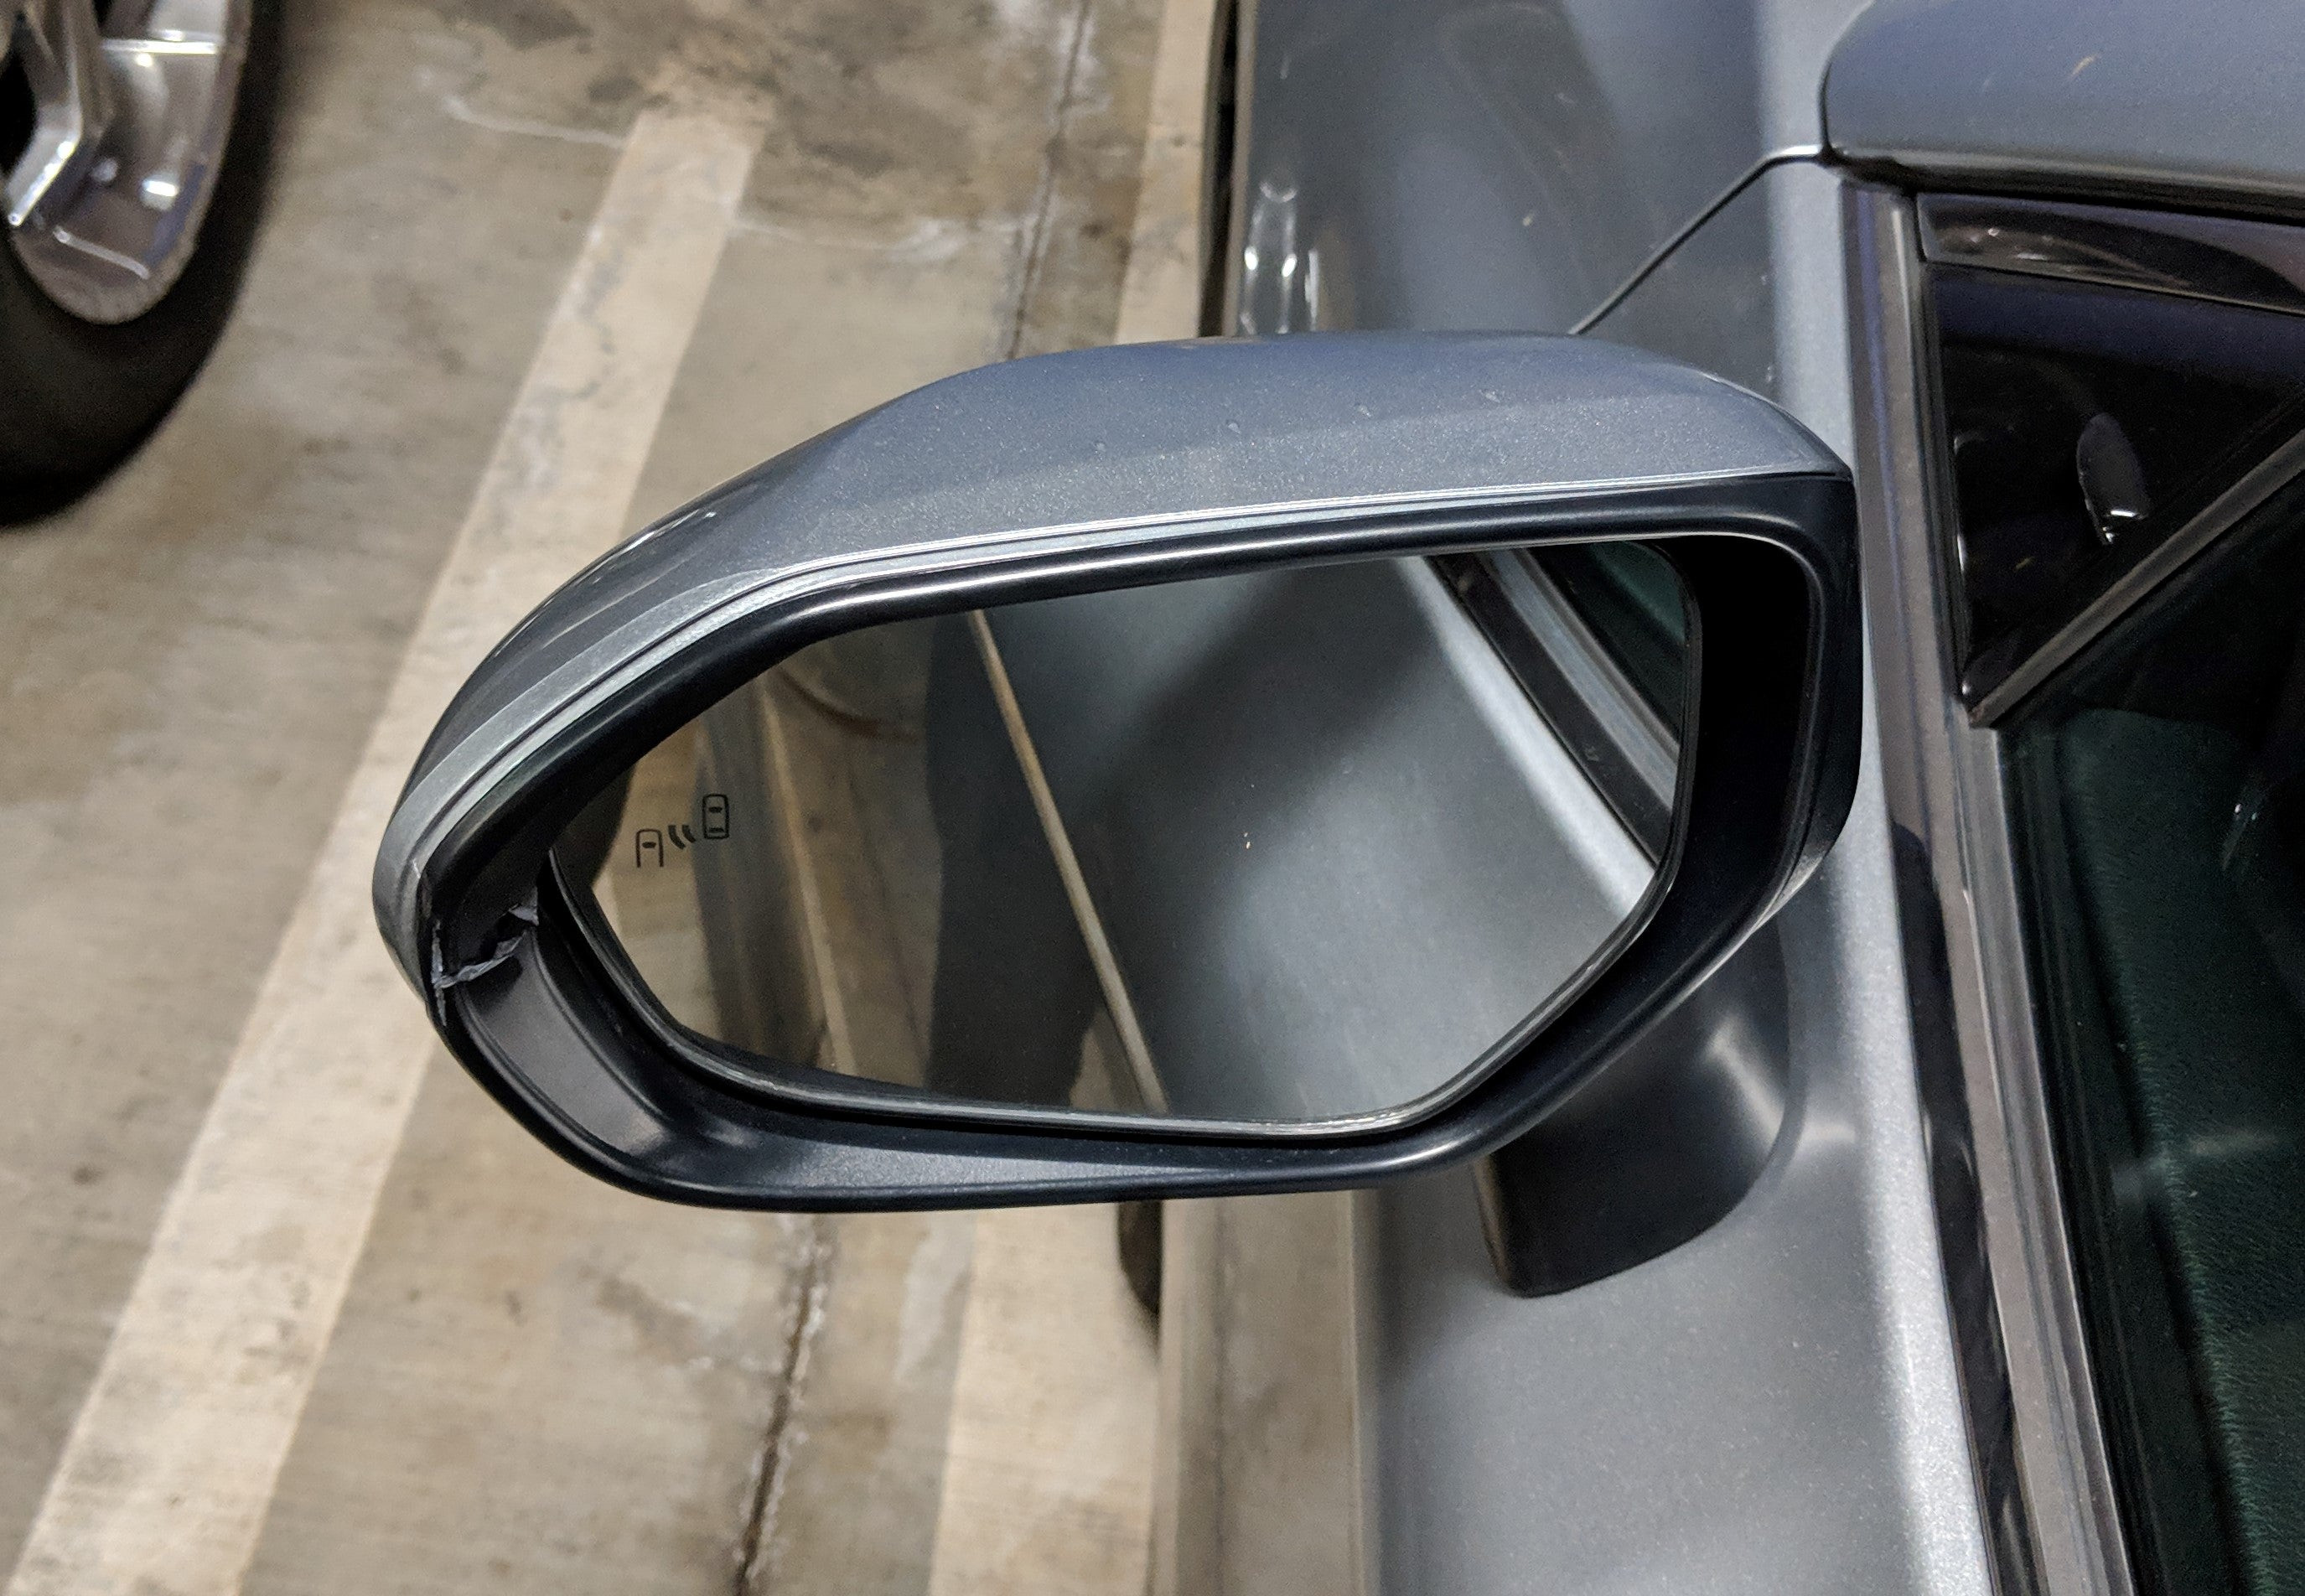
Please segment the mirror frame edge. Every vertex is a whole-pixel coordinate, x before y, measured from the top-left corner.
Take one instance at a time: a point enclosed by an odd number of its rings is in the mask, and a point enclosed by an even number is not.
[[[464,961],[428,994],[435,1022],[465,1066],[550,1146],[596,1175],[634,1189],[691,1202],[792,1209],[927,1207],[1299,1189],[1362,1184],[1494,1149],[1539,1119],[1731,952],[1812,870],[1845,816],[1855,781],[1859,685],[1853,495],[1845,471],[1772,471],[1508,500],[1476,515],[1492,525],[1474,538],[1462,501],[1306,524],[1162,527],[1109,548],[1043,551],[963,544],[875,579],[860,557],[743,616],[728,616],[659,659],[646,684],[599,713],[578,713],[499,764],[497,780],[422,862],[419,917],[427,932],[476,921],[503,929],[488,961]],[[1742,699],[1755,725],[1774,724],[1776,798],[1749,781],[1731,809],[1760,802],[1773,813],[1767,839],[1710,892],[1673,959],[1598,1005],[1682,890],[1685,868],[1668,881],[1651,921],[1548,1027],[1485,1077],[1423,1119],[1378,1132],[1290,1139],[1197,1133],[1176,1121],[1102,1132],[969,1125],[935,1107],[836,1111],[718,1092],[706,1099],[657,1089],[681,1067],[585,978],[564,923],[533,896],[537,862],[558,827],[548,792],[591,791],[585,778],[746,677],[823,634],[901,615],[1116,585],[1116,570],[1169,581],[1313,559],[1370,558],[1611,537],[1648,536],[1705,565],[1698,546],[1764,545],[1792,559],[1772,585],[1752,565],[1685,581],[1702,624],[1697,763],[1720,767],[1718,716]],[[1799,611],[1800,658],[1773,660],[1773,683],[1744,682],[1755,665],[1722,605],[1732,590],[1779,588],[1762,607],[1781,623]],[[740,1178],[714,1165],[713,1149],[753,1161]],[[1562,1027],[1582,1012],[1573,1048]]]

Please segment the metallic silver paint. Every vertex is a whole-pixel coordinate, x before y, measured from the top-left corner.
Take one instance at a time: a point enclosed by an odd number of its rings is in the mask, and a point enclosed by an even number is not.
[[[1808,142],[1927,176],[2283,208],[2305,201],[2295,123],[2305,81],[2284,13],[1976,0],[1881,0],[1823,66],[1856,5],[1773,9],[1527,5],[1502,25],[1458,20],[1505,8],[1261,2],[1246,69],[1247,182],[1284,192],[1320,326],[1570,326],[1682,355],[1781,401],[1844,452],[1854,436],[1837,183],[1798,166],[1752,180],[1762,160]],[[1887,805],[1913,806],[1909,740],[1900,741],[1887,793],[1871,760],[1841,845],[1778,925],[1794,975],[1799,1121],[1760,1187],[1715,1230],[1630,1274],[1537,1303],[1506,1298],[1480,1256],[1469,1181],[1455,1174],[1360,1199],[1363,1462],[1377,1591],[1993,1589],[1921,1126]],[[2050,1589],[2122,1591],[2099,1457],[2057,1450],[2090,1420],[2067,1282],[2025,1243],[2028,1229],[2056,1237],[2036,1098],[2010,1118],[1992,1269],[2035,1322],[2018,1327],[2028,1488],[2040,1492]],[[2020,1066],[2031,1049],[2003,857],[1964,956],[1971,987],[1995,970],[1991,1030],[1965,998],[1964,1056],[1992,1041]],[[1945,686],[1913,662],[1913,598],[1877,613],[1892,706]],[[1956,785],[1940,771],[1931,789],[1946,892],[1962,890]],[[1496,65],[1476,86],[1450,74],[1448,29],[1485,32]],[[1651,140],[1616,114],[1647,98],[1689,123]],[[1908,409],[1887,440],[1896,459],[1914,460],[1918,424]],[[1270,319],[1253,280],[1235,294],[1255,328],[1303,324]],[[2013,1163],[2026,1168],[2029,1224],[2020,1223]],[[1622,55],[1590,41],[1615,26]]]
[[[2131,1588],[2094,1401],[2054,1168],[2007,830],[1997,736],[1972,726],[1953,689],[1933,519],[1951,499],[1928,462],[1935,409],[1919,347],[1918,256],[1910,207],[1885,192],[1858,192],[1850,204],[1865,416],[1858,464],[1889,812],[1926,864],[1907,887],[1928,900],[1908,907],[1941,923],[1943,966],[1932,968],[1925,948],[1906,949],[1918,1023],[1949,1015],[1963,1096],[1968,1143],[1945,1154],[1974,1172],[1992,1301],[1956,1331],[1972,1345],[1965,1357],[1974,1423],[2013,1423],[2014,1479],[1989,1465],[1979,1485],[1995,1518],[2017,1520],[1998,1549],[2006,1588],[2024,1589],[2029,1570],[2047,1591],[2122,1596]],[[1947,1227],[1945,1247],[1976,1247],[1978,1239]],[[1979,1455],[1990,1460],[2003,1450],[1980,1435]]]
[[[483,663],[422,755],[378,857],[379,918],[456,1057],[535,1133],[578,1167],[641,1192],[703,1204],[842,1210],[1300,1190],[1387,1181],[1496,1148],[1604,1074],[1657,1014],[1722,964],[1812,877],[1839,834],[1858,777],[1864,707],[1853,489],[1844,467],[1768,402],[1672,363],[1584,341],[1419,335],[1102,349],[987,369],[911,396],[744,478],[659,533],[578,576]],[[843,1084],[717,1051],[663,1023],[629,965],[586,923],[553,851],[569,822],[664,734],[808,643],[862,624],[1231,573],[1635,537],[1665,539],[1708,640],[1693,664],[1710,731],[1682,763],[1686,810],[1670,878],[1583,980],[1498,1048],[1500,1069],[1438,1113],[1391,1128],[1112,1125],[1087,1112],[920,1099],[862,1079]],[[1076,509],[1133,493],[1139,514],[1040,526],[1017,522],[1050,496]],[[1330,485],[1380,484],[1350,497],[1286,498],[1310,466]],[[1112,459],[1092,465],[1117,418]]]
[[[1989,1592],[1920,1125],[1881,777],[1870,752],[1847,829],[1816,879],[1777,921],[1787,976],[1794,1118],[1755,1190],[1719,1226],[1649,1264],[1560,1296],[1524,1302],[1500,1288],[1482,1252],[1469,1176],[1450,1173],[1360,1199],[1365,1463],[1377,1592],[1552,1591]],[[1673,328],[1696,340],[1729,320],[1763,316],[1767,342],[1740,341],[1731,377],[1765,389],[1845,450],[1850,403],[1836,180],[1813,166],[1773,172],[1684,247],[1706,255],[1654,276],[1621,309],[1617,327],[1672,350]]]
[[[1589,332],[1641,288],[1650,276],[1680,256],[1684,246],[1707,229],[1713,219],[1772,172],[1784,166],[1816,161],[1824,154],[1820,145],[1798,145],[1770,152],[1662,244],[1612,292],[1567,330],[1578,335]]]
[[[1862,0],[1552,0],[1542,4],[1489,0],[1255,0],[1243,63],[1243,173],[1236,205],[1231,328],[1268,333],[1306,327],[1569,330],[1611,300],[1654,255],[1773,159],[1816,147],[1824,138],[1817,89],[1828,52]]]
[[[2138,193],[2216,208],[2295,209],[2305,205],[2305,145],[2298,138],[2299,106],[2305,103],[2305,55],[2298,50],[2296,14],[2285,7],[2251,4],[2111,4],[2090,0],[1880,0],[1858,17],[1833,54],[1823,92],[1828,146],[1838,157],[1925,175],[1934,186],[2016,186],[2071,195]]]

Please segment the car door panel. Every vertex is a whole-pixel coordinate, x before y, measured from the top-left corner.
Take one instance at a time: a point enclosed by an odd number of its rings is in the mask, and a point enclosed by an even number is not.
[[[1484,1245],[1475,1176],[1454,1172],[1356,1200],[1349,1256],[1280,1275],[1245,1267],[1305,1217],[1244,1202],[1170,1253],[1178,1301],[1241,1337],[1357,1305],[1350,1355],[1258,1387],[1268,1412],[1354,1411],[1360,1502],[1323,1494],[1310,1516],[1358,1540],[1370,1592],[1555,1589],[1980,1590],[1990,1588],[1968,1469],[1899,972],[1876,953],[1896,942],[1895,899],[1878,784],[1868,773],[1850,836],[1785,918],[1750,983],[1782,986],[1792,1117],[1755,1191],[1711,1232],[1627,1274],[1535,1303],[1508,1295]],[[1246,157],[1235,196],[1233,327],[1578,325],[1768,155],[1816,139],[1821,62],[1853,7],[1824,4],[1770,17],[1714,11],[1676,30],[1643,8],[1593,28],[1574,8],[1319,8],[1262,0],[1249,27]],[[1659,260],[1594,327],[1597,335],[1688,358],[1780,400],[1845,453],[1851,436],[1837,179],[1799,164],[1764,174]],[[1306,1466],[1223,1390],[1183,1398],[1187,1447],[1243,1473]],[[1197,1566],[1209,1589],[1291,1589],[1284,1549],[1306,1514],[1270,1539],[1229,1520],[1221,1557]],[[1691,115],[1612,117],[1603,92],[1613,84]],[[1163,1532],[1205,1553],[1208,1538],[1186,1521]]]
[[[1502,1291],[1483,1250],[1472,1176],[1452,1173],[1359,1198],[1364,1430],[1374,1592],[1523,1590],[1535,1570],[1552,1590],[1983,1591],[1991,1588],[1969,1484],[1967,1430],[1958,1398],[1900,971],[1892,875],[1878,777],[1869,760],[1849,828],[1822,872],[1776,922],[1792,1113],[1770,1164],[1751,1193],[1714,1228],[1646,1265],[1557,1297],[1522,1301]],[[1814,166],[1770,173],[1696,234],[1595,333],[1698,359],[1742,347],[1737,378],[1769,393],[1842,448],[1850,446],[1837,178]],[[1715,328],[1758,314],[1772,331],[1765,359],[1754,341],[1724,347]],[[1715,980],[1767,981],[1734,966]]]
[[[1756,168],[1786,152],[1814,149],[1822,139],[1816,87],[1825,56],[1860,0],[1719,4],[1687,0],[1400,5],[1382,0],[1256,0],[1244,11],[1243,161],[1226,250],[1242,266],[1226,331],[1285,331],[1314,327],[1570,330]]]
[[[2012,6],[1998,0],[1880,0],[1850,28],[1824,93],[1833,147],[1858,163],[1978,190],[2046,189],[2071,197],[2096,191],[2150,195],[2207,209],[2265,208],[2292,214],[2305,196],[2305,159],[2295,134],[2299,83],[2294,16],[2276,7],[2107,6],[2070,0]]]
[[[1714,1230],[1629,1273],[1535,1303],[1508,1295],[1484,1245],[1475,1176],[1450,1173],[1356,1201],[1350,1259],[1276,1276],[1243,1267],[1306,1218],[1268,1205],[1230,1204],[1222,1235],[1171,1250],[1180,1303],[1220,1320],[1236,1340],[1357,1303],[1358,1329],[1345,1364],[1315,1360],[1289,1382],[1260,1384],[1265,1413],[1354,1410],[1363,1502],[1324,1498],[1311,1516],[1360,1537],[1369,1591],[1676,1589],[1696,1579],[1752,1591],[1989,1588],[1967,1466],[1899,974],[1872,950],[1895,946],[1894,899],[1878,785],[1868,777],[1853,835],[1782,921],[1768,968],[1782,987],[1792,1118],[1756,1188]],[[1256,326],[1574,325],[1669,234],[1676,217],[1620,232],[1592,225],[1594,192],[1548,194],[1545,240],[1572,237],[1585,258],[1547,260],[1537,241],[1488,235],[1514,201],[1468,177],[1485,151],[1525,184],[1533,172],[1495,133],[1417,132],[1457,173],[1408,181],[1411,163],[1304,132],[1331,161],[1269,185],[1297,208],[1284,230],[1257,223],[1255,195],[1315,115],[1278,94],[1280,47],[1297,92],[1382,122],[1387,102],[1318,78],[1311,46],[1367,60],[1338,71],[1408,72],[1332,31],[1382,20],[1355,11],[1300,52],[1267,5],[1259,14],[1246,225],[1252,246],[1294,242],[1317,303],[1291,305],[1245,281],[1238,301]],[[1765,174],[1671,252],[1595,331],[1694,361],[1779,399],[1845,451],[1850,429],[1836,179],[1797,165]],[[1188,1447],[1239,1472],[1306,1467],[1223,1391],[1184,1399]],[[1272,1541],[1231,1524],[1206,1589],[1289,1589],[1283,1549],[1302,1514]],[[1680,192],[1689,215],[1700,207],[1747,167],[1729,160]],[[1419,104],[1426,118],[1473,115],[1462,88]],[[1206,1545],[1187,1523],[1164,1528],[1186,1546]],[[1436,43],[1420,70],[1441,71]]]

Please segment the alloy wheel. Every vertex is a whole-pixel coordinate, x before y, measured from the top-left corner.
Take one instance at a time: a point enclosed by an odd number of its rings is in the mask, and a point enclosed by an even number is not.
[[[115,0],[100,13],[93,0],[0,0],[0,96],[14,97],[18,149],[0,145],[0,221],[26,274],[62,309],[89,322],[123,323],[153,308],[173,285],[192,252],[227,141],[249,30],[249,0]]]

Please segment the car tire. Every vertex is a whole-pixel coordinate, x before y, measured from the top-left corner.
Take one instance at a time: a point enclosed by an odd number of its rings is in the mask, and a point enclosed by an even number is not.
[[[155,305],[132,319],[108,326],[83,319],[64,310],[32,278],[6,239],[0,237],[0,523],[20,522],[54,510],[79,497],[136,447],[164,417],[212,350],[232,310],[262,209],[279,70],[282,0],[251,0],[248,37],[231,128],[197,241],[175,283]]]

